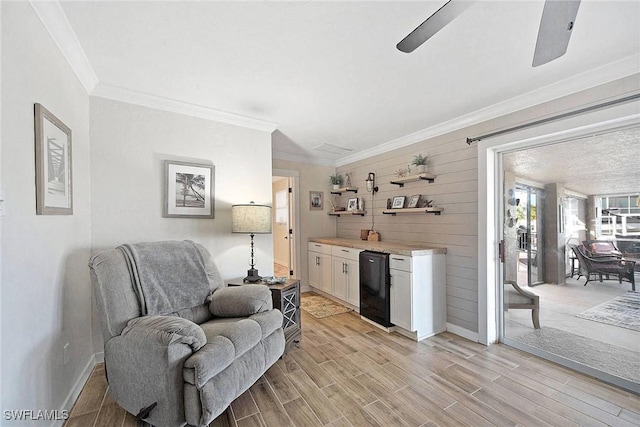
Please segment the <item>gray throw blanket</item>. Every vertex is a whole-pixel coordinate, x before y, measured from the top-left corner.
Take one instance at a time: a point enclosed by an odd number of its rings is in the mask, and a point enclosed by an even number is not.
[[[211,291],[208,277],[205,270],[203,257],[200,251],[192,241],[166,241],[131,244],[125,244],[117,248],[123,252],[128,265],[135,291],[139,299],[142,315],[157,315],[170,314],[186,308],[194,307],[205,303]]]

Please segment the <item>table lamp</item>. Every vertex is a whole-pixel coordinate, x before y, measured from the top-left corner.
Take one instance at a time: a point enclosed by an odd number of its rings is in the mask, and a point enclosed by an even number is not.
[[[270,234],[272,231],[271,208],[270,206],[255,204],[253,201],[248,204],[242,204],[232,205],[232,233],[240,233],[249,234],[251,239],[250,269],[248,270],[248,274],[243,280],[251,283],[259,281],[263,278],[258,274],[258,270],[254,268],[255,264],[254,251],[254,234]]]

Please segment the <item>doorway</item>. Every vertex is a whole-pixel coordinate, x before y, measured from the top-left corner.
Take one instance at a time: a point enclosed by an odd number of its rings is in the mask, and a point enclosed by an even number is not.
[[[299,227],[298,200],[298,171],[274,170],[272,177],[273,234],[274,276],[281,277],[298,277],[298,263],[300,246],[298,232]]]
[[[278,277],[288,277],[292,275],[291,255],[292,251],[291,244],[291,236],[293,232],[291,225],[290,204],[290,192],[291,186],[289,177],[283,177],[273,176],[273,187],[273,231],[274,275]]]
[[[599,209],[598,202],[604,194],[628,194],[637,188],[637,168],[632,157],[640,142],[640,127],[626,127],[583,137],[560,140],[549,144],[531,146],[499,152],[496,176],[505,176],[499,190],[504,196],[494,199],[504,204],[503,214],[498,216],[498,223],[504,223],[501,238],[517,241],[511,256],[517,263],[518,283],[536,287],[527,291],[539,298],[540,328],[531,322],[532,312],[513,305],[505,286],[498,286],[500,314],[500,342],[548,359],[632,391],[640,391],[640,349],[637,344],[640,332],[630,327],[635,320],[632,314],[626,322],[615,323],[612,318],[597,308],[603,305],[614,306],[618,300],[626,301],[633,292],[631,284],[606,278],[586,283],[586,278],[575,273],[577,269],[567,250],[570,243],[578,245],[586,238],[618,241],[620,236],[609,236],[598,232],[596,225]],[[576,153],[582,153],[582,162],[563,169],[561,164]],[[507,250],[504,278],[509,279],[509,254]],[[554,267],[566,280],[554,281]],[[629,260],[636,254],[629,251],[620,255]],[[544,272],[545,257],[547,261],[548,278]],[[540,185],[529,184],[534,177]],[[586,313],[599,312],[594,318]],[[640,280],[640,271],[636,271],[636,280]]]
[[[517,271],[518,283],[525,284],[530,287],[544,283],[544,267],[543,216],[538,213],[543,211],[542,206],[545,190],[522,184],[516,184],[515,195],[515,220],[517,240]]]

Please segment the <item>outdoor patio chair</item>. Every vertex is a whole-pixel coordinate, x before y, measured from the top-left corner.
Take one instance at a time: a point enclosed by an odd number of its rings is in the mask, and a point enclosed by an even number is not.
[[[507,309],[532,309],[532,320],[535,329],[540,329],[539,314],[539,296],[529,291],[523,289],[514,281],[504,281],[504,304]]]
[[[609,279],[610,275],[616,275],[620,284],[623,280],[630,282],[635,292],[635,280],[634,273],[635,261],[628,260],[623,258],[605,257],[591,257],[587,255],[586,250],[583,246],[574,245],[570,245],[579,262],[580,269],[578,279],[583,275],[586,279],[584,286],[590,281],[593,280],[592,276],[597,276],[601,283],[603,279]]]

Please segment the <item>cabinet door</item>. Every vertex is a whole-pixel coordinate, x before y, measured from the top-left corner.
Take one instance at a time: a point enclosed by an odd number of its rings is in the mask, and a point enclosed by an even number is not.
[[[320,289],[328,293],[332,293],[332,273],[331,256],[324,254],[319,254],[319,264],[320,274],[321,280]]]
[[[409,331],[413,331],[412,312],[412,304],[411,273],[399,270],[390,269],[391,279],[391,299],[390,304],[391,306],[390,319],[392,323]]]
[[[309,285],[316,288],[321,289],[322,285],[321,269],[319,262],[319,253],[315,252],[308,252],[308,265]]]
[[[333,284],[332,295],[342,300],[347,300],[347,281],[346,266],[345,259],[336,257],[333,257]]]
[[[347,291],[346,301],[352,305],[359,307],[360,303],[360,294],[359,290],[360,286],[359,279],[359,261],[347,260],[345,262],[346,267],[346,271]]]

